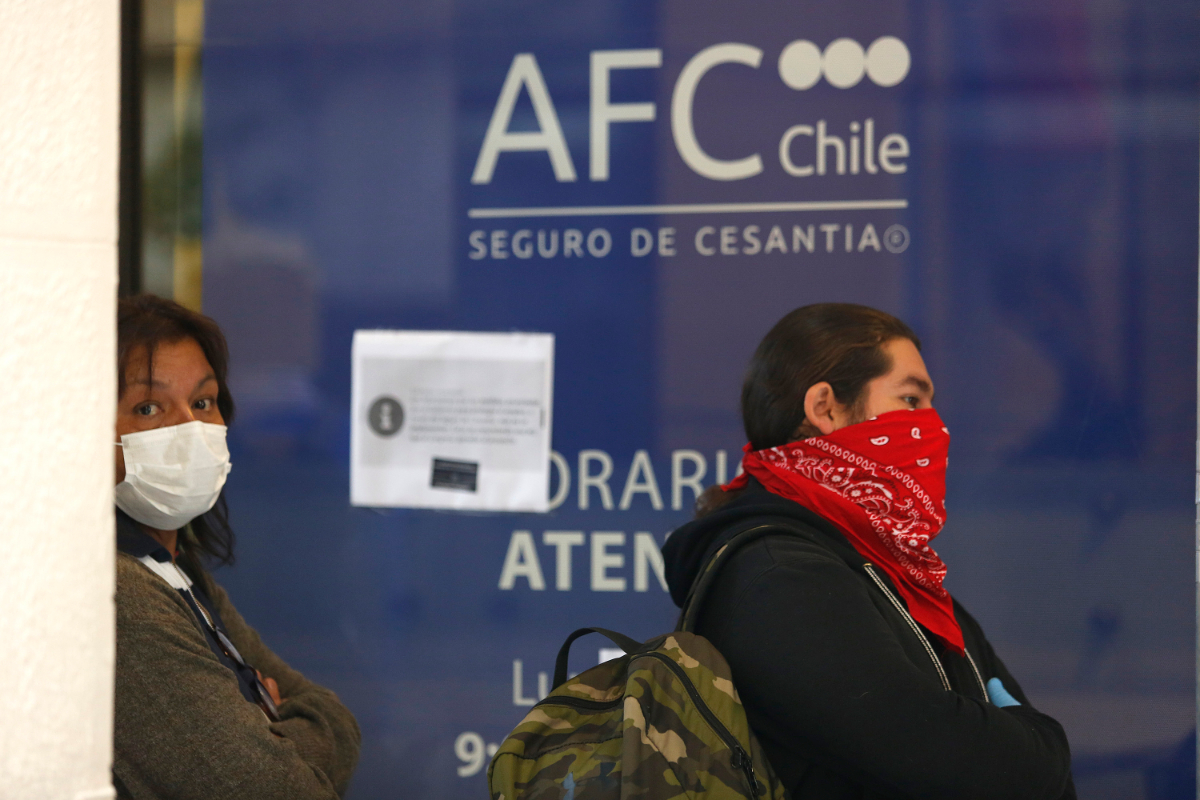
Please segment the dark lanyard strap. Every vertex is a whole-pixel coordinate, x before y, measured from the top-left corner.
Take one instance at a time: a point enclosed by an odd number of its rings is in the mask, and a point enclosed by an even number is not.
[[[255,669],[245,661],[236,647],[228,637],[224,631],[220,629],[188,585],[188,581],[185,578],[183,590],[199,612],[201,618],[206,626],[212,633],[222,651],[240,668],[247,671],[247,677],[257,704],[264,712],[270,721],[277,722],[281,720],[278,709],[271,696],[269,691]],[[180,573],[181,579],[186,577],[173,560],[171,563],[175,570]]]

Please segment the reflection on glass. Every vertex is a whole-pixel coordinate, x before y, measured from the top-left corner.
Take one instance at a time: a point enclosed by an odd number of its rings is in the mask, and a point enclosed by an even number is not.
[[[142,290],[177,300],[196,311],[201,308],[202,282],[201,214],[202,202],[202,122],[203,104],[201,58],[204,24],[204,0],[143,0],[142,78],[143,86],[142,153],[143,175],[142,254]]]

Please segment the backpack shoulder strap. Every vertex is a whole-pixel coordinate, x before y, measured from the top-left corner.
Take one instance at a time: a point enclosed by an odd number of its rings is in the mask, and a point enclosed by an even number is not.
[[[715,580],[719,571],[741,548],[768,535],[802,534],[799,526],[792,522],[781,518],[767,519],[760,518],[741,524],[741,529],[728,538],[722,546],[709,556],[689,591],[676,626],[677,631],[694,632],[698,617],[705,598]]]

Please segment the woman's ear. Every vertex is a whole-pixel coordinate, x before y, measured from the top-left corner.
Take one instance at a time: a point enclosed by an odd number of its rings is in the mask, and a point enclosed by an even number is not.
[[[840,410],[840,405],[837,400],[831,385],[827,382],[820,382],[810,386],[805,395],[804,406],[807,423],[819,431],[822,436],[831,433],[839,427],[835,419],[835,412]]]

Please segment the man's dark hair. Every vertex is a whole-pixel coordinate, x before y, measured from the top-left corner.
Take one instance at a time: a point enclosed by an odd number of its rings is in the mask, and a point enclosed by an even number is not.
[[[893,364],[881,345],[893,339],[909,339],[920,350],[920,343],[915,333],[902,321],[887,313],[861,305],[838,303],[823,303],[801,307],[787,314],[767,333],[751,359],[743,384],[741,406],[744,429],[753,449],[760,450],[795,441],[806,428],[805,395],[810,387],[821,382],[829,383],[838,402],[852,408],[864,402],[866,383],[887,373]]]
[[[862,305],[839,303],[819,303],[798,308],[785,315],[766,335],[752,357],[743,382],[741,406],[745,434],[754,450],[766,449],[818,434],[807,420],[804,406],[807,390],[819,382],[829,382],[837,402],[853,408],[864,403],[866,384],[890,371],[893,362],[881,346],[894,339],[908,339],[920,350],[920,340],[908,325],[890,314]],[[733,498],[712,486],[700,498],[696,506],[700,514],[709,513]]]
[[[148,372],[147,381],[152,381],[154,354],[159,345],[171,344],[190,339],[199,345],[213,371],[218,387],[217,406],[226,425],[233,421],[235,406],[227,385],[228,349],[225,338],[218,325],[210,318],[170,300],[147,294],[121,298],[118,304],[117,325],[117,355],[118,397],[123,396],[128,386],[128,371],[132,361],[144,358]],[[189,523],[193,542],[201,552],[219,564],[233,564],[234,535],[228,521],[228,507],[223,488],[213,509]]]

